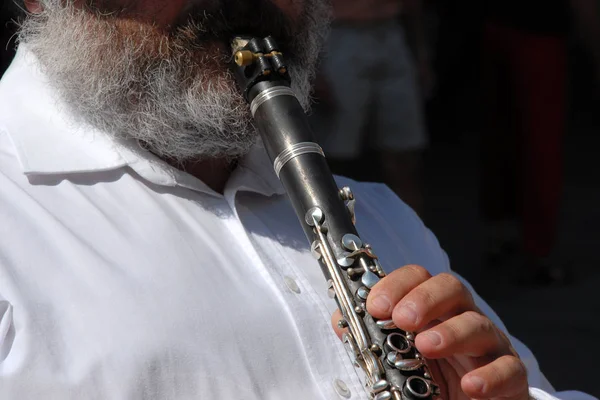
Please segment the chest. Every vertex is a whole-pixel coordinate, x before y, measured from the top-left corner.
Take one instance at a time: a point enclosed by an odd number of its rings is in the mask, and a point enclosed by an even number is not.
[[[318,266],[305,245],[306,240],[287,202],[276,198],[260,202],[240,195],[233,207],[223,202],[168,197],[151,202],[137,200],[138,207],[130,207],[120,199],[99,202],[97,208],[84,207],[75,196],[69,211],[60,216],[60,223],[51,223],[59,211],[32,209],[37,232],[26,232],[28,224],[22,224],[20,233],[28,244],[7,254],[8,262],[0,270],[1,294],[11,303],[14,332],[5,360],[0,363],[1,392],[12,398],[29,398],[42,389],[46,398],[174,399],[239,397],[246,399],[295,398],[337,398],[335,380],[343,380],[351,392],[363,391],[341,345],[332,333],[329,320],[335,305],[326,295],[326,286]]]

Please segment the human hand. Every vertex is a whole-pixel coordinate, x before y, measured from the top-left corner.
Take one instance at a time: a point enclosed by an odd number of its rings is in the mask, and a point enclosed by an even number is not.
[[[505,334],[478,310],[469,290],[453,275],[445,273],[432,277],[427,270],[420,266],[410,265],[394,271],[374,286],[367,298],[367,311],[377,319],[392,319],[397,327],[406,331],[416,332],[415,345],[428,362],[435,381],[440,386],[442,398],[450,400],[502,398],[508,400],[528,400],[529,395],[526,369]],[[340,338],[343,333],[336,325],[341,316],[339,310],[331,317],[334,329]]]

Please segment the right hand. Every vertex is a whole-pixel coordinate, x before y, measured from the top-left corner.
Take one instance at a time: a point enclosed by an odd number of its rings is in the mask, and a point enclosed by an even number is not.
[[[394,271],[375,285],[367,298],[367,311],[377,319],[393,319],[395,325],[401,329],[416,333],[415,345],[424,357],[428,359],[432,374],[442,393],[442,398],[450,400],[488,399],[497,398],[507,400],[529,400],[529,394],[526,368],[513,348],[509,339],[497,326],[478,309],[468,288],[456,276],[446,273],[433,276],[424,268],[413,264]],[[336,326],[341,316],[338,310],[332,318],[332,324],[339,337],[344,332]]]

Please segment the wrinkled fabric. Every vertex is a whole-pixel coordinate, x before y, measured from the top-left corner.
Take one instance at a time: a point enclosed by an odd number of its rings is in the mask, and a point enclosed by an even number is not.
[[[262,149],[257,147],[234,171],[223,194],[215,193],[199,180],[164,163],[130,143],[117,142],[77,121],[59,100],[28,51],[21,46],[18,57],[0,84],[0,399],[119,399],[337,399],[341,380],[354,400],[367,397],[340,341],[333,334],[329,321],[336,304],[326,294],[326,284],[290,205]],[[449,261],[434,237],[417,216],[384,185],[357,183],[339,177],[339,184],[353,186],[357,199],[358,228],[365,240],[373,245],[387,271],[406,264],[421,264],[434,274],[449,271]],[[534,357],[522,343],[513,341],[528,367],[533,397],[540,399],[584,399],[585,395],[573,392],[556,394],[540,372]],[[503,324],[478,296],[477,303],[499,326]]]

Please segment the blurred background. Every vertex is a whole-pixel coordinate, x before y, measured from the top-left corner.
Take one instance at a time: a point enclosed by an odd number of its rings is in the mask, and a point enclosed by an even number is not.
[[[548,379],[560,390],[579,389],[600,397],[600,390],[594,382],[600,357],[600,301],[594,292],[600,284],[600,210],[600,168],[595,161],[600,142],[600,0],[333,0],[335,19],[316,85],[316,106],[312,116],[313,125],[336,172],[364,180],[384,181],[421,215],[449,255],[454,270],[468,279],[504,320],[510,332],[533,349]]]
[[[315,106],[310,119],[335,172],[358,179],[385,182],[424,219],[448,253],[454,270],[468,279],[504,320],[510,332],[528,345],[536,354],[545,374],[558,390],[578,389],[600,397],[600,390],[595,381],[600,355],[600,301],[596,291],[600,283],[600,156],[600,0],[333,0],[335,18],[316,81]],[[0,76],[14,55],[16,26],[12,1],[4,0],[0,6]]]

